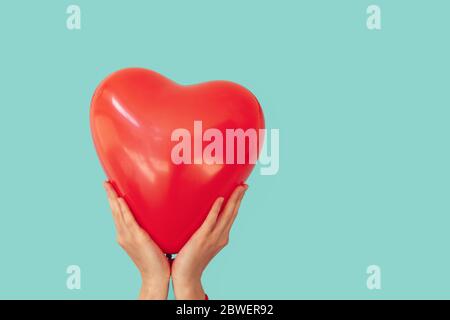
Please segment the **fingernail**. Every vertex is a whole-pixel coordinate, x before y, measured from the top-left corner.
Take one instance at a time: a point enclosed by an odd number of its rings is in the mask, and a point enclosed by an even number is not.
[[[249,185],[244,183],[243,186],[245,190],[248,190],[249,186]]]

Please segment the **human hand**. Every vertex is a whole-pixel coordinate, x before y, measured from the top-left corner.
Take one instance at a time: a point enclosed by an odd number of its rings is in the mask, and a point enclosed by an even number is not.
[[[169,263],[164,254],[145,231],[139,226],[124,199],[117,196],[117,195],[110,183],[106,182],[104,184],[108,197],[116,228],[118,243],[127,253],[136,265],[140,272],[142,280],[142,285],[139,299],[153,299],[160,300],[167,299],[169,279],[170,279],[170,268]]]
[[[205,299],[205,294],[201,282],[201,277],[204,270],[215,255],[219,252],[228,244],[230,231],[239,209],[241,201],[248,187],[246,184],[236,187],[222,211],[223,198],[218,198],[214,203],[207,217],[202,225],[194,234],[177,255],[172,265],[172,280],[176,299],[189,300],[201,300]]]

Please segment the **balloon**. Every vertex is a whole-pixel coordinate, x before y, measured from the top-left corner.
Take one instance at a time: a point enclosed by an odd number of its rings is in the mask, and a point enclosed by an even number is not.
[[[178,84],[153,71],[137,68],[119,70],[107,77],[97,88],[91,101],[90,121],[92,136],[99,159],[109,180],[120,196],[126,200],[137,221],[165,253],[177,253],[204,221],[214,201],[220,196],[228,198],[234,188],[246,180],[255,164],[247,159],[251,157],[249,138],[245,150],[245,162],[239,161],[238,144],[226,146],[228,129],[261,131],[264,127],[264,118],[260,105],[252,93],[240,85],[226,81],[215,81],[186,86]],[[209,147],[214,143],[223,143],[223,149]],[[258,135],[258,153],[263,138]],[[226,160],[230,154],[233,161]],[[219,141],[222,134],[223,141]]]

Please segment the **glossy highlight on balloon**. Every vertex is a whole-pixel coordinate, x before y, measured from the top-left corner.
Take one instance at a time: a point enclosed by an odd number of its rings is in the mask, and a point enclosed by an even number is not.
[[[215,199],[221,196],[227,198],[237,185],[244,183],[255,165],[247,162],[243,164],[174,164],[171,158],[171,151],[177,142],[172,141],[171,136],[174,130],[182,128],[192,131],[195,121],[201,121],[204,130],[216,128],[226,136],[226,129],[264,129],[264,117],[259,103],[252,93],[240,85],[227,81],[214,81],[191,85],[180,85],[153,71],[137,68],[119,70],[107,77],[97,88],[91,101],[90,122],[92,135],[95,147],[102,166],[109,180],[119,194],[126,200],[134,214],[137,221],[165,253],[177,253],[202,223]],[[208,142],[203,141],[203,148],[207,146]]]

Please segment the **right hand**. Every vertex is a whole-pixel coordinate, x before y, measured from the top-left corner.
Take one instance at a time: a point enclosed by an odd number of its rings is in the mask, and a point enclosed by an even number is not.
[[[115,191],[110,183],[105,182],[104,186],[106,190],[115,223],[117,234],[117,240],[119,244],[127,253],[136,265],[140,272],[142,280],[142,286],[139,299],[156,299],[160,300],[167,299],[170,274],[170,266],[167,258],[161,250],[144,230],[139,226],[124,199],[117,196]]]

